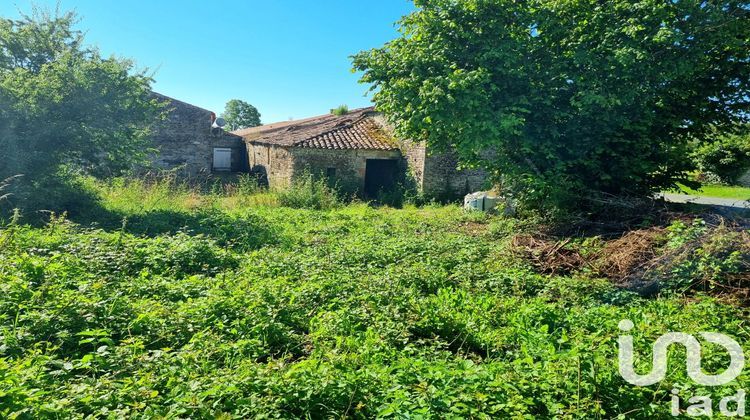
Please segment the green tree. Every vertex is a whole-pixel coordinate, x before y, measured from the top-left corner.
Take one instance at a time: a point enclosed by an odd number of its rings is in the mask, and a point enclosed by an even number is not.
[[[233,99],[227,102],[222,118],[224,118],[227,124],[226,126],[228,130],[232,131],[247,128],[259,126],[261,125],[261,116],[256,107],[244,101],[237,99]]]
[[[128,60],[101,57],[98,51],[84,46],[82,33],[74,28],[78,21],[74,12],[65,13],[35,10],[33,14],[17,20],[0,18],[0,147],[3,151],[3,158],[0,162],[0,179],[19,174],[25,175],[20,179],[27,185],[40,185],[56,174],[61,165],[70,165],[98,175],[118,173],[146,159],[149,149],[149,128],[160,117],[162,106],[150,96],[151,79],[142,71],[136,71],[132,62]]]
[[[750,86],[750,3],[745,1],[575,0],[416,0],[417,11],[401,20],[401,36],[378,49],[362,52],[353,57],[354,69],[365,72],[361,80],[372,85],[376,106],[391,120],[400,136],[423,140],[437,150],[455,150],[464,164],[484,166],[525,204],[579,207],[581,197],[596,193],[644,195],[686,180],[694,167],[689,155],[689,139],[700,138],[714,128],[722,132],[748,119]]]

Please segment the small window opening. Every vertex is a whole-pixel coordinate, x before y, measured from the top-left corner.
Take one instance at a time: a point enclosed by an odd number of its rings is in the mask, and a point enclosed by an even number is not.
[[[229,148],[213,148],[213,171],[231,171],[232,150]]]

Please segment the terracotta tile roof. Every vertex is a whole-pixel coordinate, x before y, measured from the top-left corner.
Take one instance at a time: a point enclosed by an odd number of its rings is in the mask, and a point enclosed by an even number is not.
[[[340,127],[311,138],[297,142],[293,145],[299,147],[303,147],[327,149],[358,149],[381,150],[393,150],[398,149],[398,146],[391,136],[376,122],[371,118],[363,117],[358,120],[344,125]]]
[[[327,115],[300,120],[277,123],[233,132],[251,142],[291,147],[329,149],[398,150],[398,145],[391,134],[372,118],[374,111],[373,107],[354,110],[343,116]]]

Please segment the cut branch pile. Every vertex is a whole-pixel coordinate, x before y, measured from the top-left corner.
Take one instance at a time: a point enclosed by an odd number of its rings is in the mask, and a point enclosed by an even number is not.
[[[646,294],[656,293],[666,285],[679,292],[694,290],[710,291],[715,294],[731,293],[745,298],[750,296],[750,231],[740,222],[730,222],[720,216],[706,216],[701,229],[675,241],[669,239],[677,236],[664,226],[629,231],[615,239],[607,240],[597,237],[594,246],[581,244],[570,239],[560,239],[548,236],[518,235],[511,241],[514,255],[531,264],[537,272],[550,275],[582,274],[609,279],[618,286]],[[688,219],[688,226],[693,220]]]
[[[577,249],[568,246],[570,243],[570,239],[559,241],[546,237],[537,237],[530,235],[519,235],[513,238],[513,250],[515,255],[531,262],[535,269],[543,274],[556,275],[564,275],[572,273],[579,270],[586,264],[586,260]]]

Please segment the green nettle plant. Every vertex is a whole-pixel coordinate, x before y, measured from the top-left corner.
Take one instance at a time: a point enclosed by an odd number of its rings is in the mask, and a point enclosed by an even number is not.
[[[618,0],[608,1],[533,0],[522,2],[510,0],[415,0],[418,10],[401,21],[401,36],[378,49],[362,52],[352,57],[355,69],[364,72],[362,82],[371,84],[378,109],[385,113],[402,137],[424,140],[436,150],[454,150],[465,164],[485,167],[525,204],[538,206],[581,207],[580,198],[593,194],[643,195],[687,181],[695,166],[689,155],[689,139],[702,138],[712,129],[722,133],[735,124],[748,120],[750,89],[750,8],[746,1],[704,1]]]
[[[726,387],[699,387],[685,371],[685,351],[671,351],[665,379],[657,386],[630,386],[617,370],[621,320],[632,320],[637,373],[647,373],[654,341],[668,330],[692,335],[706,330],[729,335],[747,349],[750,344],[746,299],[750,261],[750,234],[738,226],[680,218],[653,240],[655,267],[663,280],[660,294],[645,298],[591,272],[595,264],[567,274],[542,274],[532,261],[514,251],[519,232],[535,232],[536,223],[466,211],[458,206],[430,206],[397,210],[358,203],[315,210],[315,194],[298,193],[305,210],[273,205],[223,207],[205,195],[160,179],[161,185],[147,185],[142,181],[89,181],[85,183],[101,197],[101,205],[123,217],[93,227],[79,224],[62,213],[50,214],[46,225],[31,228],[16,217],[0,224],[0,419],[72,418],[564,418],[669,418],[673,388],[686,403],[693,395],[706,395],[715,402],[750,386],[748,370]],[[704,345],[702,359],[705,374],[724,372],[729,360],[722,346]],[[603,247],[623,240],[590,237],[579,245],[604,255]],[[639,240],[618,250],[650,256]],[[736,300],[725,292],[737,290]],[[632,233],[649,235],[650,229]]]

